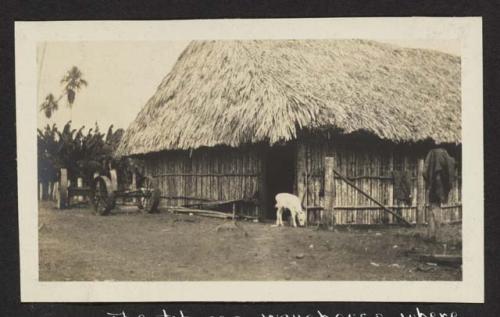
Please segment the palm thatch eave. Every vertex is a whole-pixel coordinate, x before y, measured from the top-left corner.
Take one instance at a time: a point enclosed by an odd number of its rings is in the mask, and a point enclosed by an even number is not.
[[[391,142],[416,142],[431,139],[436,143],[461,143],[460,57],[429,50],[405,49],[372,41],[356,40],[281,40],[277,41],[194,41],[187,47],[172,70],[167,76],[127,130],[117,150],[118,155],[134,155],[178,149],[192,149],[222,145],[237,147],[243,144],[265,142],[272,144],[294,140],[302,130],[327,129],[334,128],[346,134],[364,130]]]

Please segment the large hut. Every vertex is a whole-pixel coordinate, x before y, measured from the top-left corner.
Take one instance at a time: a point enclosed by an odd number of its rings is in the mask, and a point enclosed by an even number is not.
[[[448,204],[442,206],[445,220],[453,221],[461,218],[461,181],[460,177],[461,123],[460,57],[432,50],[405,48],[367,40],[258,40],[254,41],[194,41],[189,44],[153,95],[126,131],[117,151],[119,155],[136,157],[145,160],[145,174],[156,179],[163,196],[162,205],[188,205],[202,202],[239,200],[237,211],[255,216],[262,220],[275,218],[274,197],[277,192],[293,192],[300,197],[309,214],[309,224],[326,219],[338,224],[360,224],[395,223],[396,219],[345,181],[341,175],[380,203],[400,214],[410,222],[425,222],[427,201],[423,177],[423,159],[431,147],[442,146],[457,160],[458,176]],[[407,199],[401,198],[401,182],[394,181],[396,175],[405,174],[410,185]]]

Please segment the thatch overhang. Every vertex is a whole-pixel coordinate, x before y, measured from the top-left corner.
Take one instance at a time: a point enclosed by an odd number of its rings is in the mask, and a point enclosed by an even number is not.
[[[347,134],[359,131],[366,131],[382,139],[398,143],[432,140],[436,143],[461,143],[461,70],[459,57],[432,50],[402,48],[388,44],[364,40],[258,40],[254,41],[195,41],[189,44],[171,71],[163,80],[157,90],[128,128],[117,150],[117,155],[136,155],[175,149],[192,149],[222,145],[236,147],[244,144],[264,142],[271,144],[295,139],[301,130],[335,129]]]

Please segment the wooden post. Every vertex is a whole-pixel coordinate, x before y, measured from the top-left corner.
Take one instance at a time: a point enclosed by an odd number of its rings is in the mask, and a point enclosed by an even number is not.
[[[425,224],[425,198],[426,197],[425,192],[425,185],[423,176],[424,174],[424,158],[418,158],[417,167],[417,203],[416,201],[417,207],[417,214],[416,216],[417,224]]]
[[[306,218],[305,225],[307,226],[309,216],[307,212],[307,208],[306,193],[307,189],[305,188],[306,180],[305,178],[306,174],[306,148],[303,142],[297,141],[297,149],[296,172],[296,178],[297,182],[296,186],[297,190],[297,195],[305,205]]]
[[[83,181],[82,177],[78,177],[77,180],[77,187],[79,188],[83,187]],[[83,201],[83,196],[79,195],[77,198],[78,201],[81,202]]]
[[[111,169],[110,171],[111,189],[112,191],[116,191],[118,189],[118,185],[117,172],[115,169]]]
[[[134,171],[132,174],[132,177],[131,190],[136,190],[137,188],[137,175]]]
[[[305,146],[302,142],[298,142],[297,147],[297,159],[296,174],[297,182],[296,186],[297,190],[297,196],[303,200],[302,197],[304,197],[305,189],[304,191],[305,179],[306,165],[305,158],[306,154],[305,153]]]
[[[137,190],[137,176],[136,172],[133,172],[132,175],[132,182],[130,186],[130,190],[135,191]],[[136,203],[137,201],[136,197],[133,197],[132,200],[133,203]]]
[[[394,206],[393,190],[394,190],[393,182],[391,179],[388,184],[388,197],[389,203],[388,201],[389,206]],[[394,156],[393,152],[390,153],[389,162],[389,175],[392,175],[394,170]],[[394,219],[393,215],[390,214],[388,215],[389,219],[389,223],[394,223]]]
[[[258,190],[259,194],[260,208],[260,213],[258,217],[261,219],[268,219],[267,200],[267,195],[268,197],[267,188],[267,180],[266,182],[267,174],[267,147],[263,145],[260,149],[261,150],[260,167]]]
[[[70,181],[68,180],[67,169],[63,168],[60,171],[59,192],[57,203],[57,207],[60,209],[67,208],[69,205],[68,188],[70,185]]]
[[[334,213],[335,197],[335,183],[334,179],[335,157],[325,157],[325,161],[324,184],[324,190],[325,212],[332,214]],[[321,220],[323,223],[323,214]]]
[[[54,201],[56,200],[56,192],[55,192],[56,190],[57,182],[53,182],[52,185],[51,200]]]
[[[235,214],[236,208],[236,204],[234,201],[232,204],[232,219],[234,223],[236,221]]]
[[[59,193],[59,182],[55,182],[53,185],[52,198],[52,200],[57,202]]]

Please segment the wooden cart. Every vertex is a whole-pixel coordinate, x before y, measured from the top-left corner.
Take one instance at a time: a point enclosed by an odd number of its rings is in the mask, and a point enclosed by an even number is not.
[[[100,175],[96,174],[90,184],[76,186],[69,183],[67,169],[62,168],[60,174],[59,186],[56,199],[58,208],[70,208],[73,200],[77,197],[82,197],[81,201],[86,201],[91,203],[96,213],[100,215],[107,215],[115,208],[118,200],[124,203],[131,200],[139,209],[149,213],[157,212],[160,200],[160,191],[155,181],[151,178],[145,177],[131,189],[119,189],[116,170],[110,170],[109,175]]]

